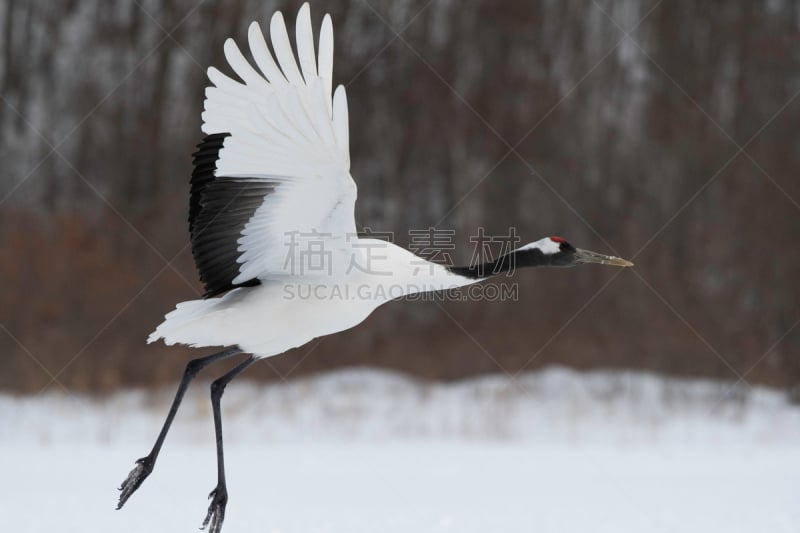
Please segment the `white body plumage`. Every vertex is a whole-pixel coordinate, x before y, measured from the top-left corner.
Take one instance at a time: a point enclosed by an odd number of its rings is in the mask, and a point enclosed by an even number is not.
[[[384,241],[360,239],[357,244],[380,247],[382,260],[375,265],[374,272],[353,268],[341,275],[281,276],[262,280],[260,285],[235,289],[220,297],[182,302],[149,337],[148,342],[163,338],[167,344],[181,343],[196,346],[238,345],[242,350],[258,357],[272,356],[302,345],[315,338],[351,328],[366,319],[373,310],[390,300],[413,293],[453,289],[480,281],[453,274],[440,264],[424,263],[420,258],[402,248]],[[352,248],[351,253],[356,257],[364,253],[362,248]]]

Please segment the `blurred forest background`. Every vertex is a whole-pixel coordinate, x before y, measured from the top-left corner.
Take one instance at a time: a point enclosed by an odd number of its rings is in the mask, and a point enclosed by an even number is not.
[[[518,302],[396,302],[379,309],[363,325],[260,363],[249,375],[276,379],[354,363],[394,368],[430,378],[450,379],[487,372],[515,373],[557,363],[578,367],[625,367],[793,387],[800,383],[800,179],[800,2],[706,1],[314,0],[311,6],[315,28],[326,11],[333,16],[336,47],[334,81],[347,86],[350,105],[352,172],[359,186],[357,225],[394,233],[399,244],[408,244],[407,228],[456,229],[457,260],[469,261],[476,227],[502,235],[513,225],[524,242],[561,234],[576,246],[633,258],[636,270],[585,267],[521,272]],[[229,35],[244,43],[250,20],[263,23],[279,7],[292,25],[300,2],[255,0],[0,0],[0,389],[30,393],[58,386],[102,392],[122,386],[175,382],[191,350],[143,342],[175,302],[199,297],[201,289],[192,263],[186,225],[191,152],[198,141],[207,65],[225,66],[221,46]]]

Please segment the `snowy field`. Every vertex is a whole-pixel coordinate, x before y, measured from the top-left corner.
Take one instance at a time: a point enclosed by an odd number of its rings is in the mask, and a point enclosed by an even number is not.
[[[448,385],[419,382],[397,374],[367,370],[349,370],[267,386],[234,381],[225,396],[226,451],[230,499],[224,531],[277,533],[572,532],[800,532],[800,409],[788,405],[782,394],[764,388],[749,389],[722,382],[667,379],[640,373],[582,373],[553,369],[518,378],[488,377]],[[206,383],[197,383],[185,401],[153,474],[121,511],[115,511],[116,489],[137,458],[147,453],[165,414],[173,390],[150,393],[131,391],[100,399],[53,393],[35,398],[0,396],[0,514],[5,532],[196,532],[207,509],[206,495],[215,485],[213,433]]]

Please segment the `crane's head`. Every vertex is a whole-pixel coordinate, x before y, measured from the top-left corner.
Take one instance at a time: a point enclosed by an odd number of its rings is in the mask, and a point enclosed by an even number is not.
[[[544,238],[521,247],[513,251],[515,266],[544,266],[569,267],[584,263],[593,263],[623,267],[633,266],[632,262],[614,256],[610,256],[574,247],[564,239],[556,236]]]
[[[610,256],[576,248],[560,237],[553,236],[541,239],[518,248],[507,254],[500,256],[497,260],[478,265],[447,267],[452,273],[472,279],[482,279],[502,273],[509,273],[520,267],[546,266],[557,267],[569,267],[584,263],[593,263],[624,267],[634,266],[631,262],[614,256]]]

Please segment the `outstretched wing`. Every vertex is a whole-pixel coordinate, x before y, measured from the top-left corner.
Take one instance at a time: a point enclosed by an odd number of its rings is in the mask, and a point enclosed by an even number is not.
[[[319,38],[319,54],[315,55],[309,5],[302,5],[296,21],[296,42],[299,61],[295,59],[281,12],[277,12],[271,19],[270,36],[276,63],[257,22],[250,25],[248,34],[249,48],[258,70],[246,59],[231,38],[224,44],[225,58],[242,82],[231,79],[212,66],[207,72],[213,86],[206,89],[202,130],[208,135],[195,153],[190,218],[193,255],[208,297],[238,286],[258,284],[259,280],[300,274],[313,275],[299,263],[312,240],[334,262],[344,251],[349,235],[355,235],[354,207],[357,191],[349,172],[348,112],[344,86],[339,86],[332,98],[333,31],[329,14],[324,17]]]

